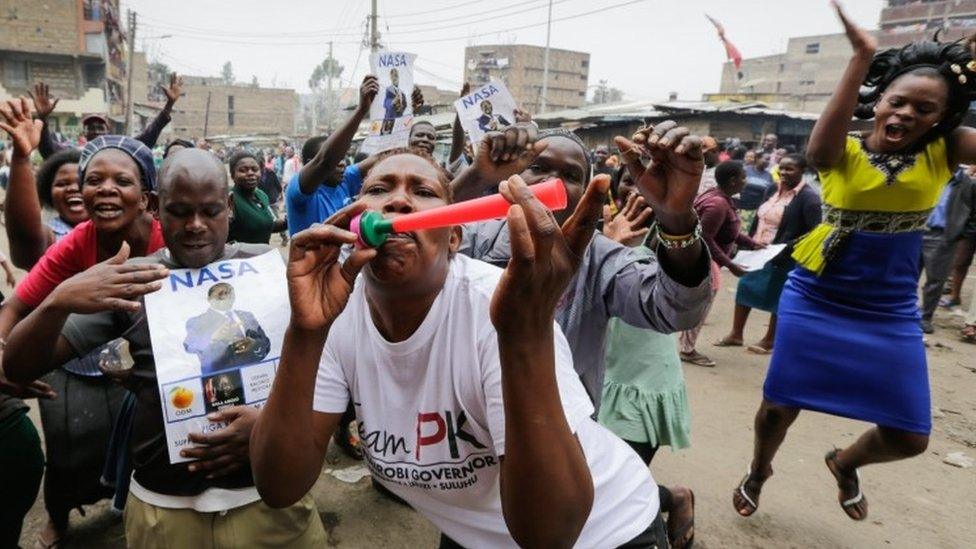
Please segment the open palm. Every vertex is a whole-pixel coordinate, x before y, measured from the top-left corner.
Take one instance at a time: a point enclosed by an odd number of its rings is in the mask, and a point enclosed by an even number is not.
[[[30,105],[26,98],[21,97],[17,99],[12,99],[0,104],[0,128],[8,133],[12,140],[15,154],[22,157],[28,156],[39,145],[43,121],[39,119],[32,119]]]

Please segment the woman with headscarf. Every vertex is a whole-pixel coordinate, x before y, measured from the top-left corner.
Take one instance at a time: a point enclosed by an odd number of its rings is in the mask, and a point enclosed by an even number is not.
[[[90,219],[77,224],[71,232],[48,249],[0,310],[0,337],[4,337],[61,282],[99,262],[115,256],[124,245],[132,256],[146,255],[164,247],[160,225],[149,212],[156,176],[152,153],[143,143],[129,137],[108,135],[90,141],[82,152],[78,166],[82,197]],[[45,503],[50,521],[38,540],[45,546],[57,545],[67,529],[69,510],[112,495],[113,491],[100,483],[113,423],[124,397],[124,391],[99,373],[95,364],[81,364],[90,371],[56,370],[47,379],[60,397],[55,401],[40,401],[47,451],[47,468],[44,481]]]

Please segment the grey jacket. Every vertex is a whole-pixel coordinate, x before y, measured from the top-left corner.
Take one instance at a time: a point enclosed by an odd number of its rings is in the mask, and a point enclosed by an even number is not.
[[[568,340],[573,354],[574,366],[597,410],[600,404],[605,371],[605,346],[607,326],[610,318],[617,317],[631,325],[664,333],[670,333],[694,327],[703,319],[711,293],[708,255],[704,254],[699,270],[701,277],[697,286],[687,287],[668,276],[666,266],[658,261],[656,255],[645,258],[638,256],[633,250],[596,233],[585,252],[579,269],[563,297],[556,312],[556,319]],[[509,233],[506,220],[498,220],[464,226],[460,253],[505,268],[510,257]]]
[[[976,182],[961,170],[954,176],[958,182],[950,192],[946,213],[946,225],[943,237],[950,243],[962,238],[976,238]]]

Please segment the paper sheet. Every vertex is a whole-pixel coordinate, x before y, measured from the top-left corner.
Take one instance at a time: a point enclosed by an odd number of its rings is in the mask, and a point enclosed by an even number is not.
[[[786,244],[775,244],[759,250],[745,251],[740,251],[734,256],[733,261],[744,268],[747,272],[751,272],[761,270],[764,266],[767,263],[780,253],[786,246]]]

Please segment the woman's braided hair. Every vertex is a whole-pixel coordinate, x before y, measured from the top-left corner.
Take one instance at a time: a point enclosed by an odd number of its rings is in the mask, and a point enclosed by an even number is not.
[[[874,117],[874,107],[887,88],[900,76],[907,74],[943,79],[948,87],[948,97],[945,113],[941,121],[922,137],[920,145],[924,145],[942,136],[947,135],[960,125],[968,110],[970,103],[976,99],[976,66],[970,48],[971,41],[939,42],[937,34],[931,41],[914,42],[900,48],[888,49],[875,54],[866,77],[863,81],[855,114],[856,118],[868,120]]]

